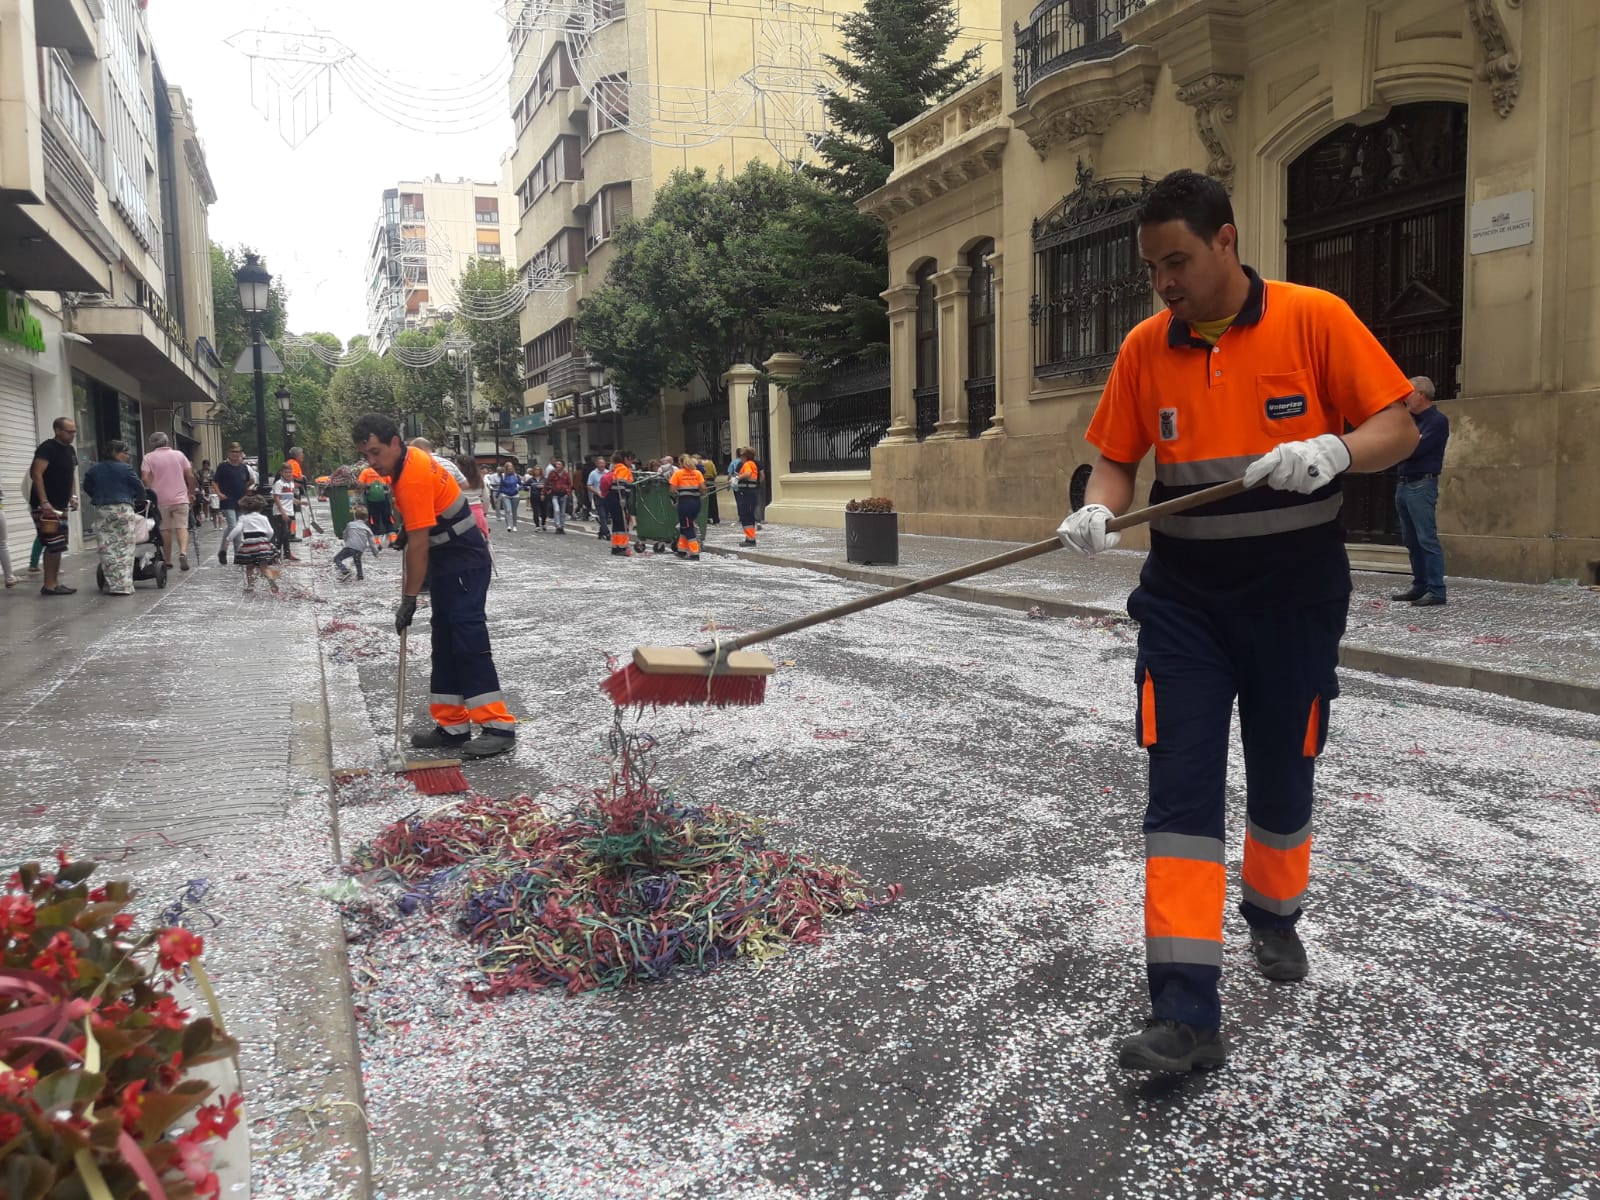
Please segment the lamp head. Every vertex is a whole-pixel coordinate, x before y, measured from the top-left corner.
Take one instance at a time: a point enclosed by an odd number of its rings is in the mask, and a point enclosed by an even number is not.
[[[242,307],[247,313],[258,314],[266,311],[270,305],[270,288],[272,276],[260,262],[256,254],[248,253],[244,264],[235,273]]]

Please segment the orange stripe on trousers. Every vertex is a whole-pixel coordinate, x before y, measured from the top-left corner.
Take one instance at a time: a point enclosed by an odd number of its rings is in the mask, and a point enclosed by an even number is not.
[[[1157,739],[1156,706],[1155,691],[1152,676],[1147,668],[1141,687],[1141,746],[1148,747],[1154,745]]]
[[[1313,758],[1317,757],[1320,729],[1321,697],[1313,697],[1304,737],[1303,752],[1304,757]]]
[[[1307,889],[1312,842],[1309,836],[1301,845],[1291,850],[1279,850],[1260,843],[1246,831],[1242,877],[1245,883],[1266,897],[1276,900],[1290,900],[1303,894]]]
[[[1145,932],[1147,937],[1174,937],[1221,941],[1226,888],[1226,870],[1223,864],[1186,859],[1155,857],[1146,859],[1145,882]]]

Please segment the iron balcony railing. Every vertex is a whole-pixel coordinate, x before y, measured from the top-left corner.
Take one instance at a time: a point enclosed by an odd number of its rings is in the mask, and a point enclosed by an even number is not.
[[[876,360],[834,368],[818,386],[790,392],[792,440],[789,469],[795,473],[870,469],[872,449],[885,434],[891,423],[890,371],[887,361]]]
[[[1126,17],[1145,7],[1148,0],[1045,0],[1033,9],[1028,26],[1014,25],[1014,79],[1017,98],[1020,102],[1035,82],[1075,62],[1112,57],[1122,48],[1122,38],[1115,28]]]
[[[968,438],[979,438],[988,427],[996,409],[996,382],[994,376],[968,379],[965,385],[968,403]]]
[[[94,176],[105,181],[106,139],[98,123],[76,84],[67,65],[57,51],[46,53],[46,91],[48,107],[84,158]]]

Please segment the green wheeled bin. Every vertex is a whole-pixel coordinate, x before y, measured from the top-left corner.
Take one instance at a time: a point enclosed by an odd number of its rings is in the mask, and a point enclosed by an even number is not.
[[[657,554],[677,548],[678,520],[676,503],[667,480],[656,474],[642,476],[634,485],[629,498],[629,510],[635,518],[634,540],[636,552],[643,552],[648,545]],[[699,539],[704,543],[707,505],[703,503],[698,521]]]
[[[335,536],[342,538],[346,527],[351,518],[350,489],[345,485],[328,485],[326,489],[329,501],[331,517]]]

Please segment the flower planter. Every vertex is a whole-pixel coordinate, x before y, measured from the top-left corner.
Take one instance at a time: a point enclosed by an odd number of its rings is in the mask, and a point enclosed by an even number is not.
[[[845,516],[845,531],[847,563],[898,565],[898,514],[893,512],[883,513],[846,511]]]

